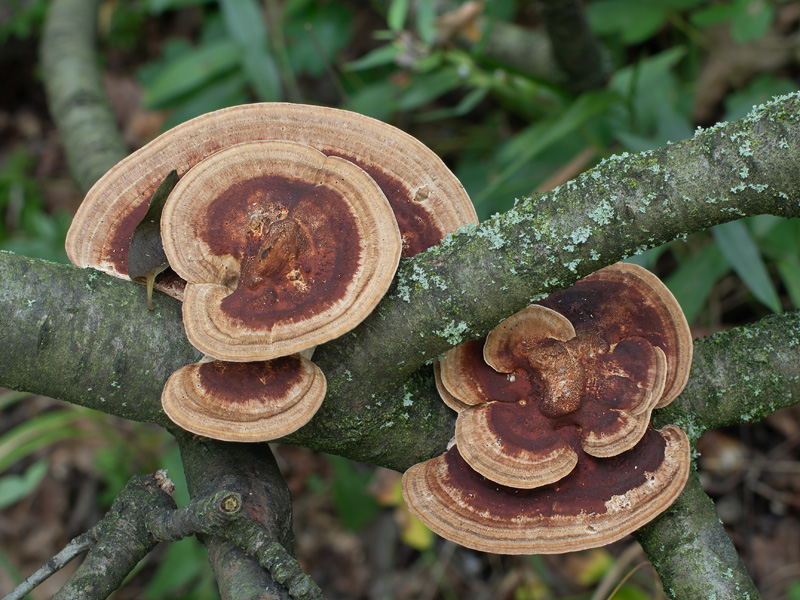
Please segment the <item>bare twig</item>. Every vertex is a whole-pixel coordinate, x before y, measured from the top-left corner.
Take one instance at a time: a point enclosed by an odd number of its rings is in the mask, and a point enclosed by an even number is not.
[[[69,563],[73,559],[93,547],[97,541],[93,528],[75,538],[57,554],[49,560],[39,569],[27,578],[8,594],[4,596],[2,600],[21,600],[38,586]]]

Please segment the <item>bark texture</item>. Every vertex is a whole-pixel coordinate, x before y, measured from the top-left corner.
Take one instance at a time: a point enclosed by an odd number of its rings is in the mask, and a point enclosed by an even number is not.
[[[655,569],[660,575],[665,591],[670,598],[680,599],[699,598],[713,598],[717,600],[758,600],[760,596],[723,527],[712,501],[703,491],[697,473],[693,470],[685,490],[674,504],[654,521],[639,529],[635,535]]]

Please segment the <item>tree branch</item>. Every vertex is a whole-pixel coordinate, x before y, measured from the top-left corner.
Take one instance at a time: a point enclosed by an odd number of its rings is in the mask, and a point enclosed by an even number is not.
[[[105,599],[120,587],[125,579],[137,565],[158,543],[148,530],[149,515],[156,509],[174,509],[175,505],[171,496],[162,490],[153,475],[139,475],[133,477],[115,500],[109,512],[92,530],[91,537],[97,540],[79,567],[61,589],[52,597],[56,600],[79,599],[96,600]]]
[[[94,44],[99,0],[61,0],[50,3],[42,37],[41,60],[45,85],[51,112],[60,132],[74,178],[84,193],[112,166],[127,155],[128,151],[123,142],[114,115],[107,102],[95,54]]]
[[[703,491],[697,473],[693,469],[686,487],[674,504],[664,513],[635,532],[635,536],[642,546],[648,558],[661,578],[664,590],[671,599],[693,598],[742,599],[758,600],[760,595],[737,553],[720,520],[712,501]]]

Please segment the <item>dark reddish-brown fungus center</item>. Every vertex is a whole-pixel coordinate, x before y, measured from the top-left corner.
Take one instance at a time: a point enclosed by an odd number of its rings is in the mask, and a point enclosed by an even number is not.
[[[402,257],[411,257],[439,243],[444,236],[444,232],[440,229],[431,213],[419,203],[427,198],[426,188],[420,189],[414,197],[408,185],[390,173],[353,155],[349,155],[333,148],[324,148],[323,152],[328,155],[340,157],[356,164],[369,174],[381,189],[388,200],[394,213],[402,239]]]
[[[199,364],[198,377],[206,395],[226,404],[235,404],[254,398],[283,398],[293,386],[300,382],[303,375],[300,359],[295,355],[266,361],[233,363],[234,362],[214,361]]]
[[[360,266],[362,246],[358,224],[345,199],[336,191],[328,187],[281,176],[270,175],[257,177],[233,185],[210,204],[198,233],[214,255],[229,255],[240,261],[241,269],[238,281],[231,282],[234,291],[222,301],[222,311],[250,327],[267,328],[282,320],[304,320],[322,311],[342,298]]]
[[[614,457],[599,459],[591,457],[579,450],[579,459],[576,468],[568,475],[556,483],[528,490],[522,490],[503,486],[489,480],[475,472],[462,458],[455,446],[444,457],[448,466],[445,484],[448,488],[462,490],[462,499],[475,513],[485,513],[507,520],[517,517],[530,518],[561,516],[577,516],[583,512],[601,514],[607,511],[605,503],[616,495],[622,495],[643,485],[649,473],[655,472],[665,459],[666,440],[656,431],[649,428],[644,437],[634,448]]]

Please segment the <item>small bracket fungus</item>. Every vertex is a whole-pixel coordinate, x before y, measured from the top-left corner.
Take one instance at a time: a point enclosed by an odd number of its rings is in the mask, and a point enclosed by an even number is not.
[[[216,153],[187,172],[170,195],[162,214],[162,240],[169,263],[175,272],[187,282],[182,309],[188,340],[205,354],[225,361],[266,360],[300,351],[335,338],[354,327],[368,315],[387,290],[400,259],[401,239],[392,210],[382,191],[362,169],[339,157],[328,157],[309,146],[292,142],[268,141],[239,144]]]
[[[77,212],[67,236],[66,249],[70,260],[77,266],[95,268],[117,277],[128,279],[128,251],[133,232],[147,212],[150,200],[161,182],[174,169],[180,178],[203,159],[236,144],[262,140],[294,141],[308,145],[330,156],[342,157],[364,169],[381,187],[395,213],[403,239],[403,256],[410,256],[438,243],[446,234],[477,220],[474,208],[462,185],[436,154],[416,139],[393,126],[359,114],[331,108],[287,103],[259,103],[231,107],[199,116],[164,133],[117,164],[92,187]],[[156,288],[180,299],[182,291],[169,271],[158,278]]]
[[[692,339],[684,315],[666,287],[646,270],[633,265],[617,264],[602,270],[502,321],[485,339],[466,342],[452,349],[433,368],[442,399],[458,413],[454,445],[445,455],[409,469],[402,488],[412,512],[439,534],[475,549],[505,553],[556,553],[603,545],[630,532],[666,508],[681,491],[688,475],[689,445],[685,434],[674,426],[657,433],[648,427],[652,410],[673,401],[686,383],[692,356]]]
[[[162,407],[171,420],[184,429],[197,434],[225,441],[248,442],[266,441],[287,435],[307,423],[320,407],[326,391],[325,377],[317,366],[299,355],[292,355],[268,361],[238,363],[215,361],[206,361],[185,366],[171,375],[162,393]]]

